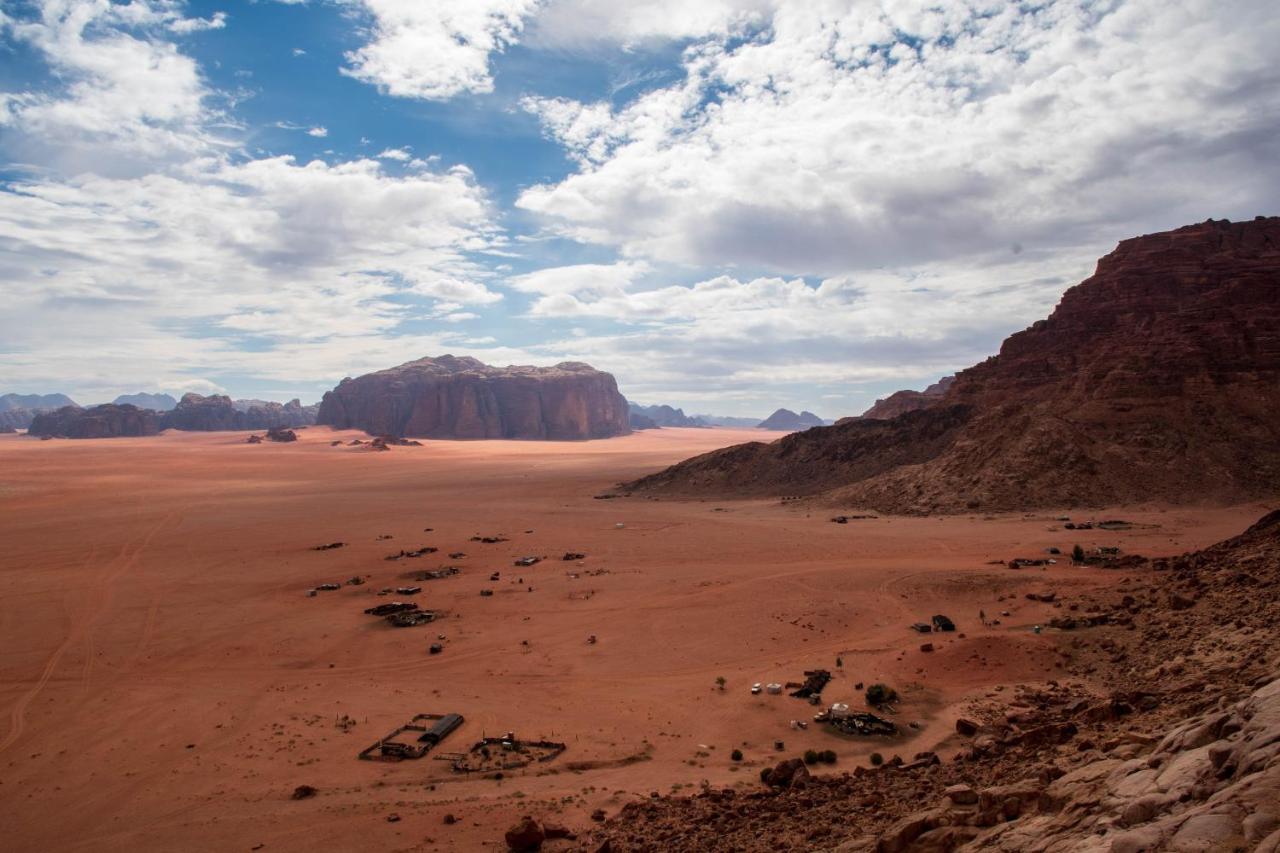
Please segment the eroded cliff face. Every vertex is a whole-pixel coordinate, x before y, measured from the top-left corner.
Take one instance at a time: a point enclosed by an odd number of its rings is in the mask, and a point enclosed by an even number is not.
[[[358,428],[377,435],[459,439],[527,439],[576,440],[609,437],[629,433],[628,407],[612,376],[580,363],[568,362],[551,367],[514,366],[495,369],[472,358],[446,356],[427,358],[344,381],[324,396],[316,422],[340,428]]]
[[[633,484],[633,488],[709,492],[736,482],[769,483],[773,491],[798,494],[828,489],[832,502],[893,512],[955,512],[1049,506],[1107,505],[1155,500],[1178,503],[1236,501],[1277,495],[1280,487],[1280,217],[1239,222],[1213,221],[1125,241],[1100,261],[1094,275],[1067,291],[1050,317],[1006,339],[998,355],[959,374],[943,396],[920,411],[904,413],[883,423],[913,419],[913,428],[875,432],[880,451],[905,462],[878,470],[845,463],[851,453],[864,456],[867,434],[843,425],[787,438],[751,455],[735,468],[733,448],[683,463],[679,468]],[[818,486],[795,461],[819,453],[831,462],[843,483],[833,486],[828,474]],[[951,430],[957,406],[966,410],[964,426]],[[929,447],[902,446],[917,443],[928,435]]]
[[[155,412],[130,405],[103,404],[85,409],[74,406],[67,406],[52,412],[43,412],[35,415],[28,430],[29,435],[73,438],[101,438],[155,435],[159,432]]]

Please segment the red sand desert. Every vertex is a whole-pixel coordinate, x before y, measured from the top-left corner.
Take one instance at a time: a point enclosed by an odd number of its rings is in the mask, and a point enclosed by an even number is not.
[[[310,428],[295,445],[246,445],[244,433],[169,433],[157,438],[43,442],[0,435],[0,823],[10,850],[503,850],[502,833],[520,814],[533,813],[584,829],[597,808],[611,814],[630,799],[713,784],[753,783],[781,739],[790,755],[808,748],[836,750],[839,770],[865,762],[868,754],[944,750],[963,703],[1013,682],[1072,677],[1053,637],[1031,631],[1055,609],[1023,598],[1026,591],[1080,589],[1117,583],[1125,574],[1067,565],[1014,571],[990,562],[1105,544],[1148,556],[1176,554],[1237,534],[1262,513],[1260,504],[1212,510],[1125,508],[1104,513],[1138,523],[1130,531],[1063,531],[1055,513],[937,518],[882,517],[832,525],[825,510],[805,503],[593,499],[621,482],[713,448],[762,437],[759,431],[665,429],[586,443],[433,442],[380,454],[329,443],[364,435]],[[494,778],[456,774],[444,761],[365,762],[356,753],[416,714],[460,712],[467,720],[439,749],[460,752],[483,735],[546,737],[569,745],[560,758]],[[893,741],[852,739],[789,725],[817,710],[797,698],[749,694],[751,683],[796,680],[814,666],[834,670],[823,700],[862,704],[855,682],[886,681],[905,695],[895,718],[906,734]],[[431,625],[399,629],[362,613],[406,573],[453,563],[461,574],[424,583],[416,601],[447,613]],[[908,627],[938,612],[954,618],[959,633],[922,638]],[[307,588],[367,574],[368,583],[306,597]],[[440,551],[417,559],[386,561],[388,554],[430,545]],[[512,566],[524,554],[546,558],[531,569]],[[509,537],[496,545],[469,541],[475,534]],[[299,785],[315,786],[314,798],[290,799]],[[978,611],[1000,618],[999,626],[979,625]],[[311,550],[333,540],[349,543],[336,551]],[[581,562],[560,560],[566,550],[588,555]]]

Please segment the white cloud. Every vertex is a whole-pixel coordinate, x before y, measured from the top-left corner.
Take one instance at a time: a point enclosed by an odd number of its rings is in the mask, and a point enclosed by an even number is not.
[[[307,129],[307,135],[318,138],[324,138],[328,136],[328,129],[322,126],[315,126]]]
[[[471,257],[504,244],[489,201],[470,169],[434,170],[429,163],[405,176],[389,176],[377,159],[299,162],[288,155],[256,159],[232,151],[207,130],[226,119],[202,106],[211,96],[194,63],[164,38],[183,28],[176,4],[48,0],[33,19],[3,18],[5,30],[37,47],[70,86],[46,92],[11,93],[3,99],[7,156],[14,136],[35,138],[56,131],[49,141],[99,154],[73,169],[43,168],[12,179],[0,191],[0,274],[7,304],[0,314],[0,374],[79,389],[114,388],[123,375],[153,378],[153,385],[175,386],[238,370],[259,375],[278,357],[294,360],[275,375],[283,378],[342,374],[322,348],[350,354],[340,340],[359,340],[366,351],[385,353],[410,319],[452,326],[477,316],[470,309],[502,299],[484,283],[491,275]],[[109,163],[108,150],[129,151],[129,169]],[[119,109],[118,124],[107,137],[102,111]],[[454,332],[413,337],[443,347]],[[182,145],[155,144],[159,134]]]
[[[17,135],[8,141],[9,149],[32,164],[54,162],[69,170],[91,166],[100,170],[144,158],[187,156],[219,142],[207,129],[213,116],[206,103],[208,95],[195,62],[164,37],[169,33],[221,27],[226,20],[216,15],[208,20],[184,18],[176,4],[162,0],[136,0],[128,4],[72,0],[42,3],[35,18],[0,17],[0,28],[44,57],[59,84],[59,91],[5,93],[3,123]]]
[[[436,100],[446,99],[462,93],[491,91],[490,54],[501,51],[516,39],[527,16],[537,7],[537,0],[434,0],[428,3],[417,0],[359,0],[372,19],[369,43],[347,55],[348,64],[343,72],[394,96]]]
[[[710,37],[685,52],[684,79],[623,106],[533,97],[525,104],[579,163],[577,174],[527,190],[517,202],[574,239],[614,246],[629,256],[705,265],[739,265],[824,274],[989,252],[1012,244],[1101,248],[1119,236],[1224,215],[1251,216],[1272,200],[1280,165],[1268,152],[1280,127],[1280,68],[1274,61],[1280,18],[1265,0],[1235,3],[1228,15],[1217,2],[1136,0],[1099,7],[1081,0],[1057,0],[1028,9],[1001,3],[919,0],[891,4],[809,0],[779,3],[764,34],[741,43]]]
[[[411,157],[409,151],[403,148],[388,148],[376,156],[380,159],[385,159],[399,161],[408,161]]]

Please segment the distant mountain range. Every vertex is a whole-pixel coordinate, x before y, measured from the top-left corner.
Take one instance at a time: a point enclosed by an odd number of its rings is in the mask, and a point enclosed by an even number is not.
[[[32,411],[57,409],[69,405],[76,405],[74,401],[65,395],[60,393],[48,394],[32,394],[26,395],[11,393],[0,395],[0,413],[16,409],[23,409]]]
[[[142,409],[149,409],[159,412],[170,411],[176,407],[178,400],[166,393],[150,393],[142,392],[134,394],[120,395],[112,402],[116,405],[132,405]]]
[[[827,425],[827,421],[809,411],[803,411],[798,414],[786,408],[780,408],[759,424],[757,428],[772,430],[794,431],[808,429],[812,427]]]
[[[638,430],[667,427],[704,427],[708,425],[698,418],[687,416],[682,409],[676,408],[666,405],[642,405],[629,401],[628,406],[632,429]]]

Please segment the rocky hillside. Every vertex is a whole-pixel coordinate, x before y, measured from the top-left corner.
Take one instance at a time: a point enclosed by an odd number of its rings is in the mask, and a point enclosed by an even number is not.
[[[896,512],[960,512],[968,510],[1013,510],[1038,506],[1097,506],[1156,500],[1171,502],[1231,502],[1280,494],[1280,217],[1235,223],[1214,221],[1124,241],[1100,262],[1094,275],[1067,291],[1050,317],[1006,339],[998,355],[959,374],[940,399],[928,407],[883,421],[860,420],[791,436],[769,445],[735,447],[699,457],[627,486],[631,490],[677,494],[824,494],[832,503]]]
[[[923,391],[906,390],[898,391],[886,398],[879,399],[860,417],[872,419],[891,419],[907,412],[929,408],[942,400],[955,379],[955,376],[948,376],[929,386]]]
[[[627,402],[618,391],[614,377],[582,363],[567,362],[551,367],[513,366],[502,368],[488,366],[473,358],[446,356],[426,358],[352,379],[345,379],[322,399],[318,422],[340,428],[357,428],[376,435],[460,439],[529,439],[574,440],[610,437],[629,433]]]
[[[822,426],[826,423],[823,419],[809,411],[803,411],[798,414],[786,408],[780,408],[763,421],[758,424],[758,428],[768,430],[784,430],[789,431],[804,430],[817,426]]]
[[[581,850],[762,851],[793,849],[874,853],[916,853],[1056,851],[1252,851],[1274,853],[1280,849],[1280,656],[1273,638],[1280,612],[1280,513],[1275,511],[1238,537],[1182,558],[1152,561],[1132,571],[1114,593],[1060,600],[1059,656],[1068,663],[1072,681],[1018,686],[1007,700],[991,700],[957,725],[949,761],[931,753],[842,773],[813,777],[799,759],[790,759],[755,789],[707,789],[693,797],[656,797],[631,803],[582,838]]]
[[[43,412],[35,416],[28,430],[28,435],[71,438],[102,438],[157,435],[159,429],[155,412],[130,405],[103,404],[85,409],[69,405],[52,412]]]

